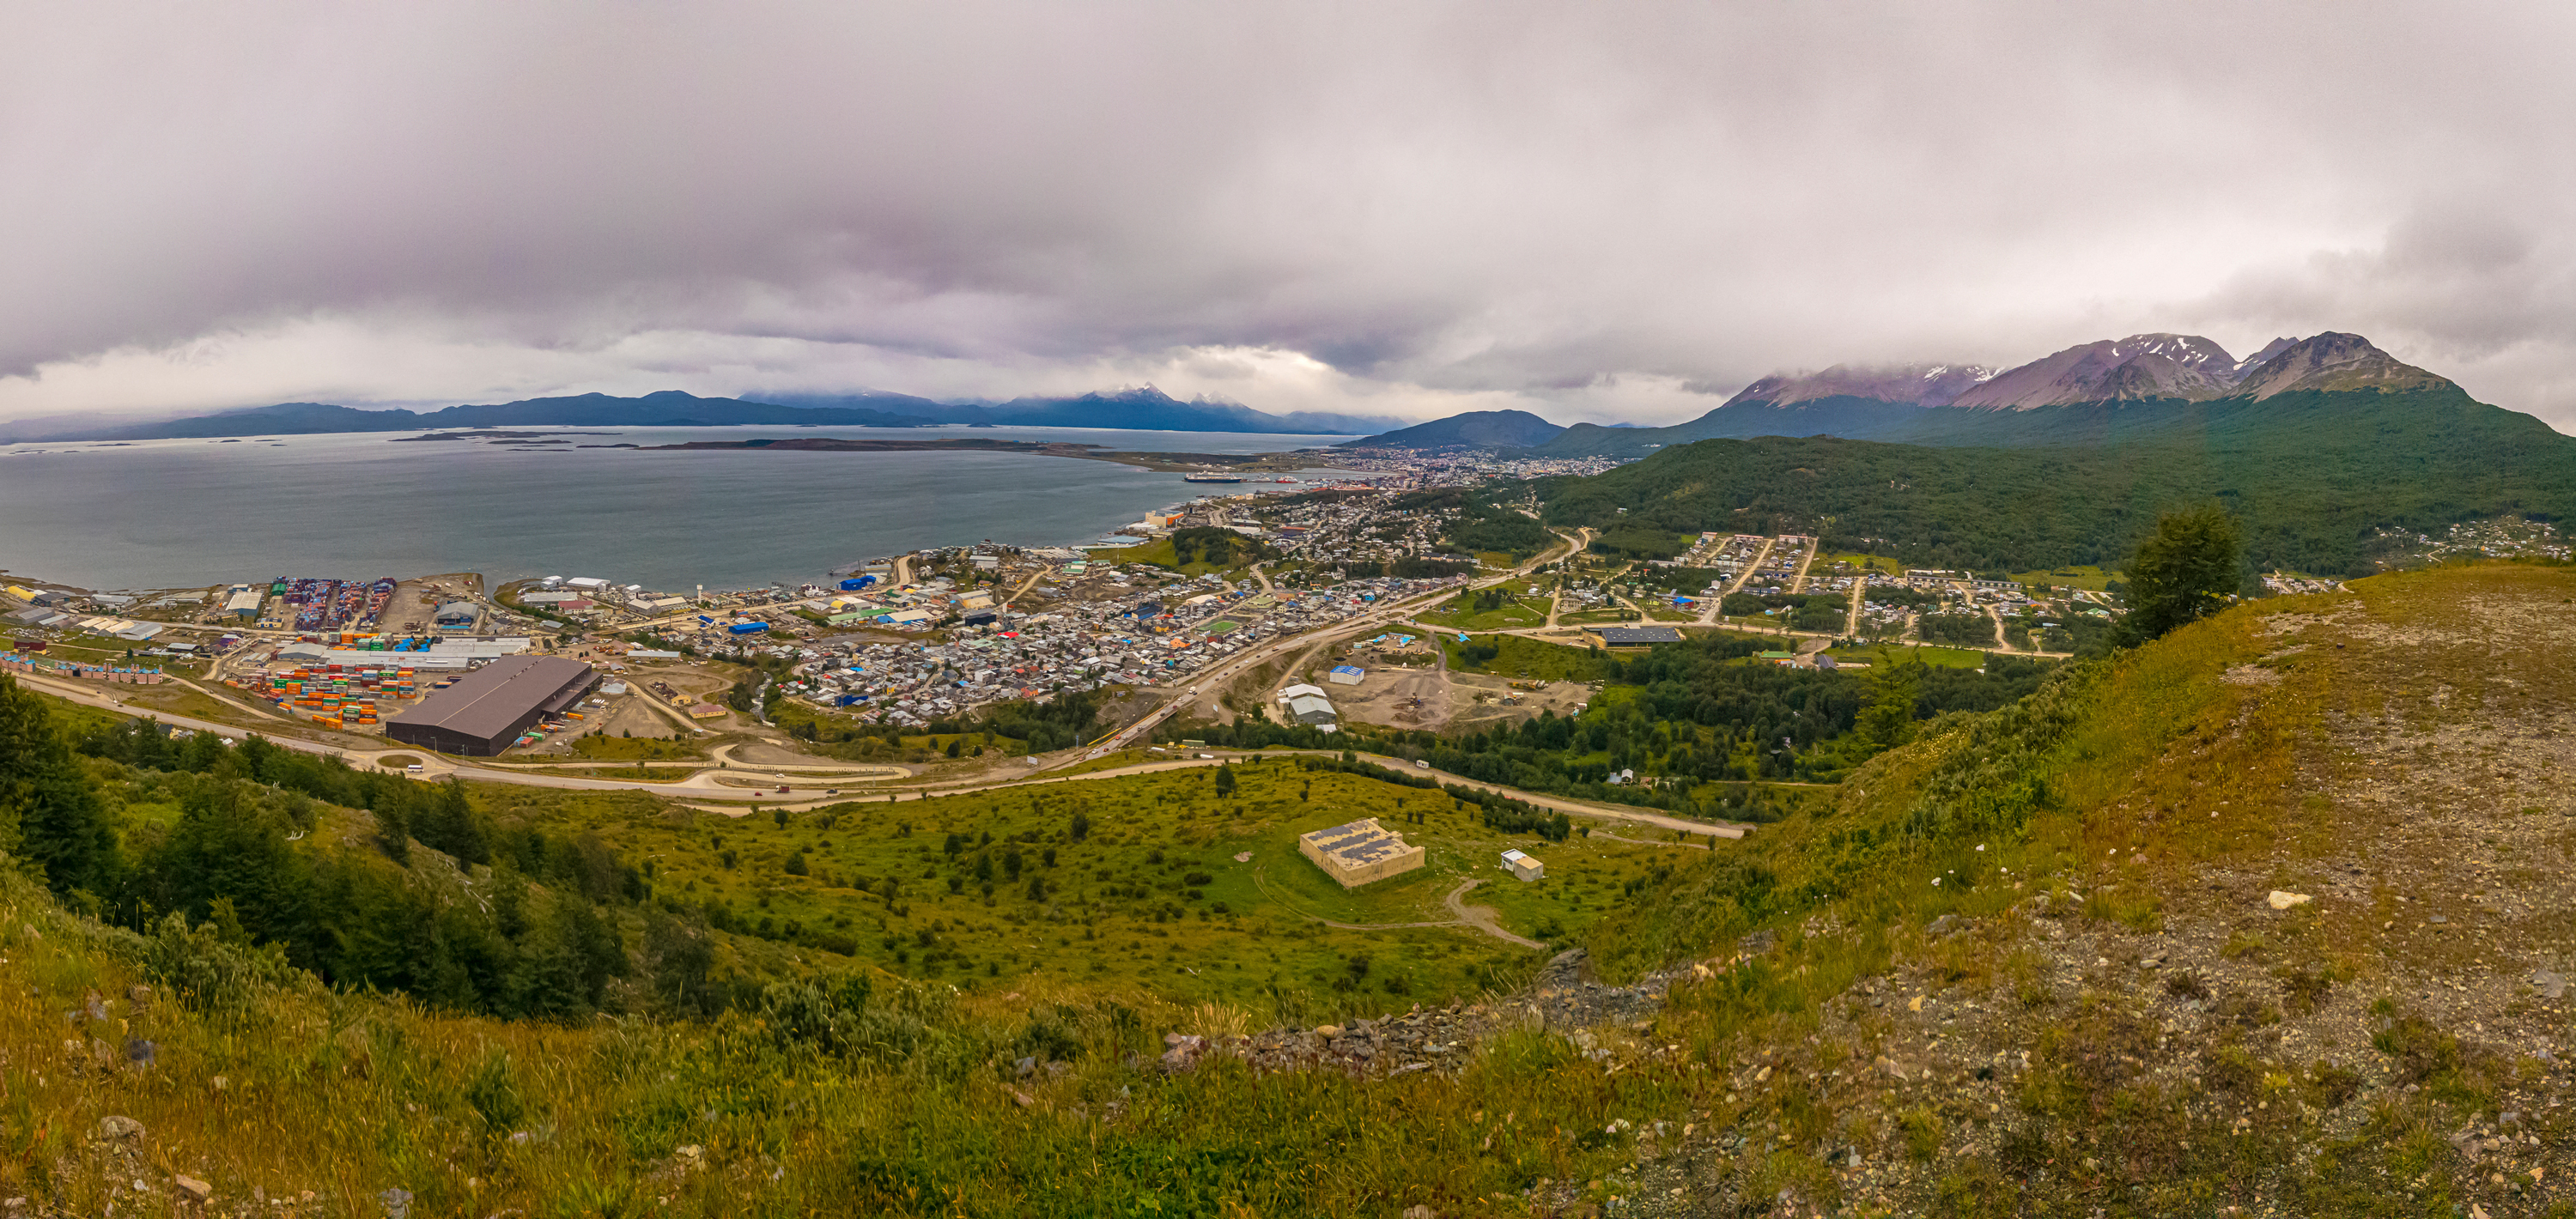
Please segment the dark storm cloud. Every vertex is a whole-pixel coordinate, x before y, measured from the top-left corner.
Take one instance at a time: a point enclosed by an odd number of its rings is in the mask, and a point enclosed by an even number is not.
[[[0,415],[194,408],[307,397],[352,401],[453,400],[563,390],[862,388],[993,396],[1146,381],[1269,407],[1423,413],[1512,404],[1564,417],[1686,418],[1732,387],[1780,367],[1922,359],[2015,363],[2069,343],[2146,329],[2193,329],[2245,349],[2278,334],[2354,329],[2496,401],[2565,422],[2576,415],[2576,252],[2570,249],[2568,21],[2556,7],[2196,6],[1029,5],[1021,6],[64,6],[11,13],[12,68],[0,91]]]

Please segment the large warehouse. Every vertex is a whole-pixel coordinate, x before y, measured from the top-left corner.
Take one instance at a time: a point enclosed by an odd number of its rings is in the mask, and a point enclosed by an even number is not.
[[[509,656],[496,659],[385,723],[388,739],[446,753],[487,757],[499,754],[543,715],[564,711],[578,702],[598,679],[590,666],[558,656]]]

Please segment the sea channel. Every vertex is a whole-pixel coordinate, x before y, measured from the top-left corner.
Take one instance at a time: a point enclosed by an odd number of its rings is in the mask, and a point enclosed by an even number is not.
[[[478,570],[494,582],[531,575],[594,575],[671,591],[818,579],[869,557],[989,540],[1019,545],[1082,545],[1153,510],[1215,491],[1299,490],[1288,484],[1188,485],[1178,475],[1096,460],[975,452],[656,451],[580,445],[654,445],[764,437],[974,437],[1097,444],[1113,450],[1226,453],[1271,452],[1329,445],[1346,437],[1047,428],[747,428],[519,428],[571,444],[396,440],[416,433],[301,435],[242,439],[0,445],[0,571],[103,590],[179,587],[304,574],[348,578]]]

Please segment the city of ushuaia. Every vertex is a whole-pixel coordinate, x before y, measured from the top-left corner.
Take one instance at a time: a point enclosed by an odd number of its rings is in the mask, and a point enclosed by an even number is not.
[[[2032,5],[1252,7],[513,6],[149,10],[116,0],[15,15],[0,274],[0,1219],[1179,1219],[2576,1219],[2576,345],[2565,322],[2576,138],[2528,116],[2565,111],[2562,11],[2158,11]]]

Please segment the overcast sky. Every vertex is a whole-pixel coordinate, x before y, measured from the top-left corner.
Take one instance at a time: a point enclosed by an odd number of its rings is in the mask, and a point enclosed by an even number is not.
[[[1844,362],[2021,362],[2072,343],[2154,329],[2206,334],[2241,355],[2275,336],[2353,330],[2493,401],[2576,431],[2575,22],[2567,5],[1356,4],[688,5],[623,4],[0,5],[0,418],[178,413],[290,400],[437,405],[561,392],[882,390],[994,398],[1146,384],[1258,406],[1416,416],[1517,405],[1558,420],[1676,422],[1764,373]]]

